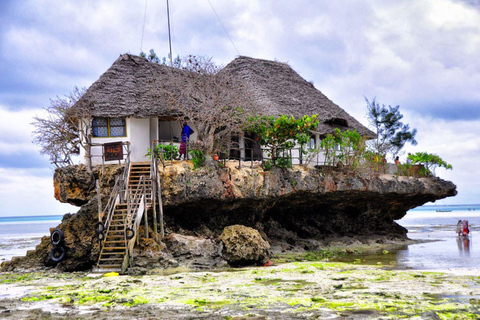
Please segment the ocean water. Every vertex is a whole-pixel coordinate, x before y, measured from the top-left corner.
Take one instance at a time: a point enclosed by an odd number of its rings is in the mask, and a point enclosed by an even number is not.
[[[2,261],[9,260],[15,256],[24,256],[28,250],[32,250],[39,244],[42,237],[50,234],[50,228],[55,227],[60,223],[63,216],[61,215],[51,215],[49,216],[33,216],[11,217],[0,217],[0,264]]]
[[[393,253],[397,266],[402,267],[418,269],[480,269],[480,205],[455,205],[453,206],[422,206],[409,211],[406,216],[396,222],[408,229],[407,235],[410,239],[425,240],[431,240],[428,242],[410,245],[406,248]],[[468,237],[459,237],[456,233],[456,227],[458,220],[469,220],[470,234]]]

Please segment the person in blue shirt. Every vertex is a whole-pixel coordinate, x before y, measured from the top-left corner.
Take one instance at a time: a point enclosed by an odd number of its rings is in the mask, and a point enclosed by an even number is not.
[[[183,124],[181,136],[181,140],[180,149],[179,148],[180,155],[179,159],[181,159],[183,154],[184,160],[188,159],[187,152],[187,145],[189,141],[190,137],[190,135],[194,133],[194,130],[190,127],[186,121],[184,121]]]

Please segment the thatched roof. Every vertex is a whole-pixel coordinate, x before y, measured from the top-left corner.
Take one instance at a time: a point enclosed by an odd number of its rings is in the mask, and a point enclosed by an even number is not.
[[[92,116],[107,117],[126,117],[130,116],[141,118],[159,116],[165,117],[179,115],[179,111],[172,105],[167,96],[160,92],[173,92],[181,90],[177,85],[192,78],[193,73],[150,62],[139,56],[125,54],[120,56],[106,72],[92,85],[73,108],[85,110]],[[355,130],[364,136],[372,137],[373,133],[335,104],[286,64],[277,62],[246,57],[238,57],[219,72],[219,76],[231,77],[235,81],[239,81],[252,97],[257,109],[266,115],[279,115],[284,114],[299,117],[306,115],[318,114],[320,122],[319,132],[323,134],[332,131],[334,127]],[[194,100],[186,100],[182,103],[194,104]]]
[[[374,133],[365,127],[341,108],[330,100],[310,83],[305,80],[288,65],[284,63],[241,56],[237,58],[219,72],[226,73],[246,84],[249,92],[253,96],[253,100],[258,104],[258,110],[262,110],[268,115],[291,115],[297,118],[306,115],[318,114],[320,122],[318,130],[322,134],[332,132],[332,127],[347,128],[351,130],[356,129],[362,136],[375,137]]]
[[[151,62],[141,57],[123,53],[99,79],[90,86],[86,92],[73,108],[88,110],[89,115],[101,117],[134,117],[143,118],[159,116],[171,116],[176,114],[166,96],[160,93],[162,87],[169,84],[172,77],[183,78],[182,76],[186,71]],[[164,88],[174,91],[180,88]]]

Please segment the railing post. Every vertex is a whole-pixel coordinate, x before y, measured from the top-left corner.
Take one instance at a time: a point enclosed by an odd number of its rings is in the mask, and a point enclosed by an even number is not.
[[[102,150],[102,175],[105,171],[105,156]],[[103,151],[103,146],[102,149]]]
[[[145,215],[144,213],[145,227],[145,232],[147,240],[149,238],[148,223],[148,213],[146,201],[146,192],[145,183],[145,179],[143,179],[143,185],[142,190],[144,202],[144,209]]]
[[[159,202],[160,216],[160,231],[161,239],[165,238],[164,237],[164,228],[163,211],[163,207],[161,191],[160,176],[157,171],[157,184],[158,188],[157,189]]]
[[[98,218],[100,222],[103,220],[102,206],[101,199],[101,195],[99,182],[98,178],[95,182],[96,186],[97,197],[98,209]]]
[[[151,170],[151,174],[150,176],[152,191],[151,189],[151,194],[153,210],[153,214],[154,232],[155,240],[157,241],[157,222],[156,201],[156,181],[157,181],[156,177],[158,173],[157,166],[157,156],[156,152],[151,151],[154,156],[152,156]],[[157,140],[154,140],[153,143],[154,150],[156,150],[156,148]]]

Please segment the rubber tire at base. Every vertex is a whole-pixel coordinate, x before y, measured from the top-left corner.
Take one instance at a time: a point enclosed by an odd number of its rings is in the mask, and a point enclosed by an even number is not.
[[[51,250],[50,255],[50,259],[53,261],[58,263],[58,262],[62,261],[65,256],[65,248],[62,246],[56,246]],[[58,255],[60,256],[56,256],[56,253],[60,254]]]
[[[105,229],[105,226],[102,221],[101,223],[100,221],[96,223],[94,229],[97,234],[99,234],[103,233]]]
[[[135,231],[131,228],[126,228],[126,239],[131,240],[129,239],[133,239],[135,235]]]
[[[60,229],[57,229],[53,230],[50,237],[52,245],[57,246],[58,246],[63,242],[64,238],[64,233]]]

